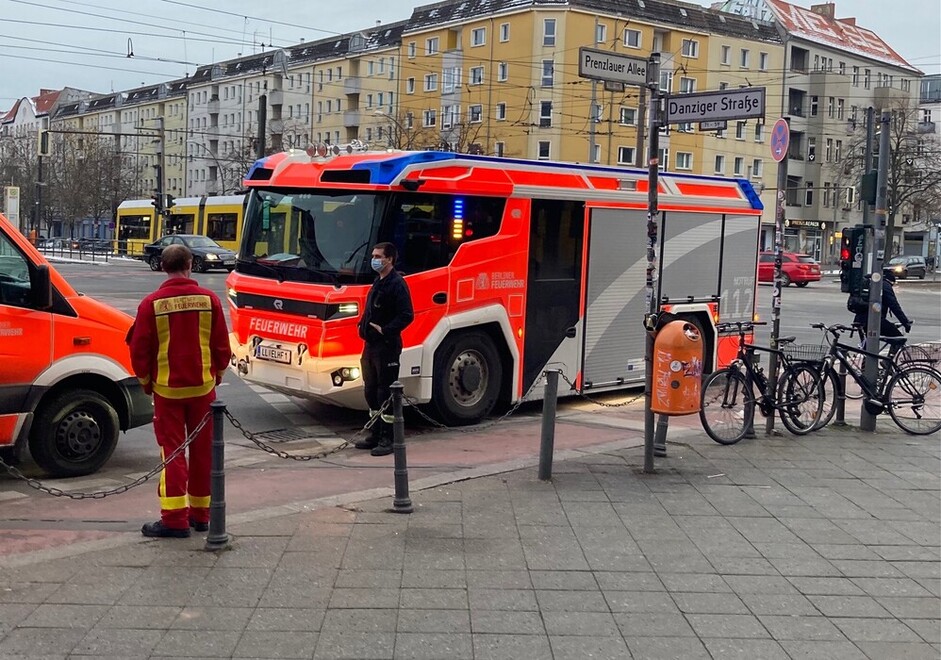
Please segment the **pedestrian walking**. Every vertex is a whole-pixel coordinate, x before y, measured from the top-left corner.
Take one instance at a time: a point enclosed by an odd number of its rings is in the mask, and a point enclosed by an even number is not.
[[[894,285],[896,281],[896,275],[890,270],[885,270],[883,274],[882,287],[882,303],[880,336],[887,337],[898,337],[902,336],[895,324],[888,320],[887,316],[889,312],[902,324],[906,333],[910,332],[912,323],[903,310],[894,291]],[[854,324],[862,324],[861,334],[864,338],[866,333],[865,329],[868,323],[868,304],[861,303],[855,308]]]
[[[359,335],[365,341],[361,361],[365,397],[372,418],[389,398],[391,385],[398,379],[402,346],[401,332],[412,322],[414,315],[410,293],[404,279],[394,268],[397,251],[392,243],[382,242],[372,248],[371,265],[377,276],[368,294],[362,318],[359,323]],[[393,418],[391,407],[387,407],[373,426],[368,437],[355,443],[356,449],[370,449],[373,456],[383,456],[392,453],[392,426]]]
[[[211,402],[215,399],[215,388],[221,381],[231,355],[226,324],[221,304],[217,296],[190,278],[193,258],[191,251],[184,244],[173,244],[162,252],[161,265],[168,279],[140,303],[135,322],[128,334],[134,372],[147,392],[154,397],[154,431],[163,461],[173,453],[209,414]],[[189,537],[191,527],[198,531],[208,531],[210,491],[212,421],[210,417],[189,446],[189,462],[183,451],[164,467],[158,487],[161,512],[161,520],[143,525],[142,534],[149,537]]]

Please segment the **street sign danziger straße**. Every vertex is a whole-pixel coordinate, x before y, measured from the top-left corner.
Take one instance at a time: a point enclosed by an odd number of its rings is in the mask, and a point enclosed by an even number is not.
[[[763,118],[765,114],[765,87],[750,87],[748,88],[730,89],[698,93],[671,95],[667,100],[666,119],[667,123],[687,123],[755,118]]]

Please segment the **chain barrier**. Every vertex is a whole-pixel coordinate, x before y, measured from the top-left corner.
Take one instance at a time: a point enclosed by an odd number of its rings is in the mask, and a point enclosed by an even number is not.
[[[561,379],[569,385],[571,390],[575,392],[579,397],[586,400],[595,405],[608,408],[620,408],[636,402],[644,397],[643,393],[627,400],[616,404],[608,403],[598,400],[582,392],[578,391],[575,385],[564,373],[560,372]]]
[[[102,499],[112,495],[121,494],[141,485],[160,473],[190,445],[211,418],[211,412],[208,412],[202,419],[193,431],[185,438],[184,442],[158,465],[145,474],[131,482],[106,490],[90,493],[65,491],[61,488],[46,486],[39,480],[27,476],[17,468],[8,464],[0,458],[0,467],[4,468],[10,475],[25,482],[31,488],[55,497],[65,497],[73,500],[96,499]]]
[[[303,462],[325,458],[342,450],[352,445],[368,431],[391,405],[391,395],[370,418],[363,427],[356,432],[350,440],[345,440],[335,447],[318,453],[309,455],[293,454],[279,450],[258,439],[257,434],[247,430],[232,414],[227,408],[224,413],[228,420],[244,437],[250,441],[259,449],[271,455],[281,458]]]

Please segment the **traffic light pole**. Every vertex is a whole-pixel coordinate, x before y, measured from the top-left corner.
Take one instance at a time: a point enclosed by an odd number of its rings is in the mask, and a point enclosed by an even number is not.
[[[643,472],[654,473],[655,418],[652,410],[653,368],[654,338],[653,333],[660,308],[659,303],[660,297],[658,275],[657,247],[659,231],[658,188],[659,168],[659,136],[661,107],[661,95],[659,90],[660,68],[660,53],[652,53],[648,62],[647,86],[650,91],[648,115],[648,204],[646,292],[647,314],[645,320],[646,329],[645,362],[645,398],[644,421],[645,436]]]
[[[890,131],[891,112],[883,109],[880,121],[880,137],[875,218],[872,235],[871,262],[871,273],[869,291],[869,306],[866,339],[866,352],[877,354],[879,350],[879,341],[882,317],[882,288],[885,230],[887,219],[887,189],[888,165],[890,158]],[[869,385],[875,385],[878,377],[878,362],[877,358],[866,356],[864,366],[864,375]],[[876,417],[868,411],[865,405],[861,408],[860,425],[861,429],[867,431],[876,431]]]

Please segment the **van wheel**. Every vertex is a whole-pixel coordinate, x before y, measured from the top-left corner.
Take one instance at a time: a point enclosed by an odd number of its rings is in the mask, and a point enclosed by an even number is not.
[[[29,449],[34,461],[48,474],[55,477],[72,477],[94,473],[105,463],[114,451],[118,438],[119,430],[118,415],[108,400],[96,392],[88,390],[63,391],[40,407],[33,422],[29,439]]]
[[[464,425],[476,423],[492,411],[499,395],[502,379],[502,365],[497,351],[492,340],[487,334],[479,332],[469,332],[449,336],[437,351],[435,361],[432,403],[441,421],[448,425]]]
[[[150,257],[149,262],[150,267],[152,271],[161,271],[161,258],[155,255]]]

